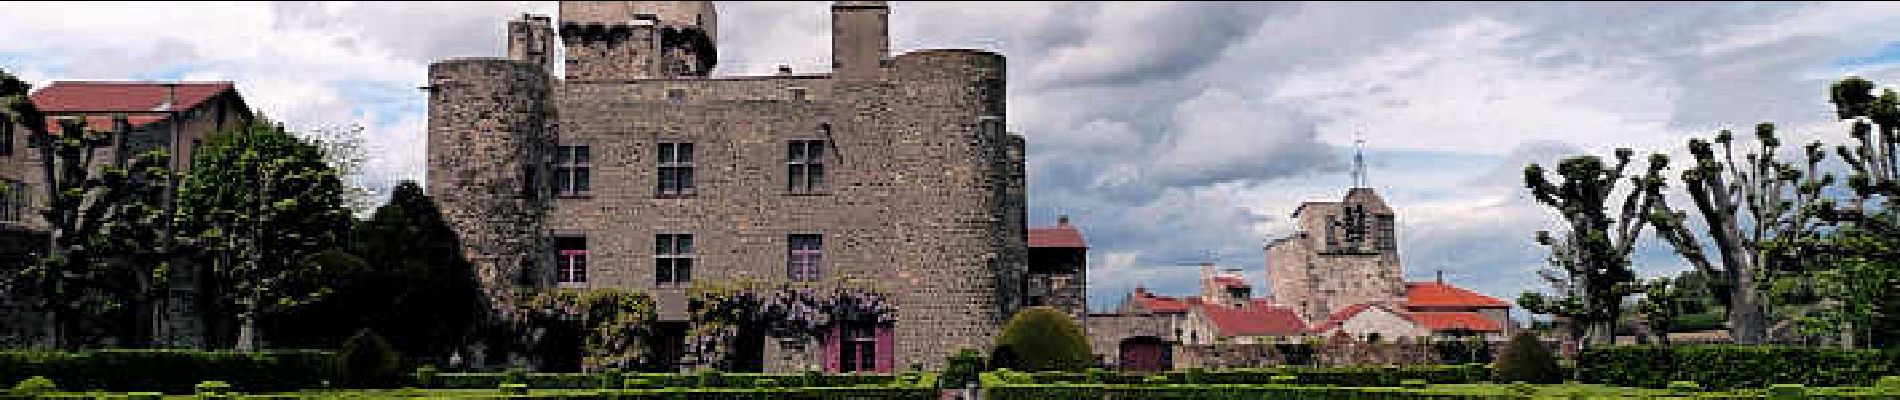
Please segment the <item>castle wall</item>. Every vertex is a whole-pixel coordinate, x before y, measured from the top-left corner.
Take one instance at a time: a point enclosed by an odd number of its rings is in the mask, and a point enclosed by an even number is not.
[[[547,163],[550,158],[550,81],[545,72],[533,63],[501,59],[458,59],[431,64],[429,71],[430,84],[428,145],[430,160],[426,187],[461,240],[464,254],[476,267],[478,281],[497,308],[514,300],[517,285],[534,285],[549,281],[543,216],[547,208]]]

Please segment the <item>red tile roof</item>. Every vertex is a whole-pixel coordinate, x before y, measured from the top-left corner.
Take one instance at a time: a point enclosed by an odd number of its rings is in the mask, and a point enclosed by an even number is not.
[[[1499,322],[1475,312],[1412,312],[1404,314],[1412,321],[1432,331],[1465,330],[1484,332],[1494,332],[1501,331]]]
[[[1158,296],[1146,291],[1146,288],[1137,288],[1132,296],[1137,305],[1149,312],[1158,313],[1184,313],[1188,311],[1188,302],[1178,298]]]
[[[107,113],[112,112],[140,112],[165,111],[158,107],[165,102],[168,90],[164,85],[172,82],[105,82],[83,81],[57,81],[31,94],[31,99],[41,111],[51,114],[60,113],[93,112]],[[194,107],[226,91],[235,89],[232,82],[178,82],[175,109],[182,110]]]
[[[1364,303],[1354,304],[1336,311],[1332,314],[1324,321],[1312,327],[1310,331],[1315,333],[1329,330],[1341,324],[1346,320],[1369,308],[1371,305]]]
[[[1510,308],[1509,304],[1498,299],[1440,282],[1406,282],[1407,296],[1405,304],[1406,308],[1421,307],[1457,307],[1480,308]]]
[[[1230,276],[1214,276],[1212,279],[1215,284],[1228,287],[1250,287],[1242,278]]]
[[[1219,336],[1223,337],[1242,336],[1284,336],[1297,335],[1305,331],[1304,323],[1300,319],[1291,309],[1270,304],[1264,300],[1254,299],[1246,307],[1234,307],[1217,304],[1202,303],[1199,308],[1215,327]]]
[[[1082,235],[1078,230],[1070,226],[1058,226],[1043,228],[1028,228],[1028,246],[1034,248],[1038,247],[1045,248],[1087,248]]]
[[[1431,331],[1466,330],[1484,332],[1494,332],[1501,331],[1501,326],[1497,321],[1476,312],[1395,312],[1393,313]],[[1326,321],[1311,328],[1308,333],[1322,333],[1335,329],[1351,318],[1371,308],[1370,304],[1361,303],[1352,305],[1335,312]]]

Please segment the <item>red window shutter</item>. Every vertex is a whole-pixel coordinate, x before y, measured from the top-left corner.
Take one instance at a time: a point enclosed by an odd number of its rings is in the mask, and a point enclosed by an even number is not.
[[[822,348],[824,368],[825,372],[838,372],[841,368],[840,362],[841,352],[840,339],[842,335],[840,328],[841,324],[833,323],[828,332],[824,336]]]
[[[889,324],[880,324],[876,327],[875,336],[875,368],[877,372],[894,372],[894,338],[892,326]]]

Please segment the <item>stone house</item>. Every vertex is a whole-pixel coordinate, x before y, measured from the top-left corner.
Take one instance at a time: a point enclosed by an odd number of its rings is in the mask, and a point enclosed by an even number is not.
[[[937,49],[891,54],[888,33],[889,6],[880,1],[839,1],[831,6],[833,68],[825,72],[794,72],[787,66],[768,76],[716,76],[718,17],[712,1],[564,1],[557,19],[531,14],[508,23],[508,57],[449,59],[429,66],[428,190],[458,233],[488,297],[500,313],[527,291],[555,288],[627,288],[654,294],[664,337],[676,338],[691,330],[685,294],[693,285],[740,280],[872,286],[895,303],[895,322],[840,321],[814,343],[768,339],[740,369],[789,370],[819,366],[833,372],[891,371],[904,366],[936,367],[958,349],[984,349],[1018,307],[1047,304],[1080,313],[1087,248],[1067,222],[1032,236],[1027,227],[1023,136],[1006,131],[1006,60],[1002,55],[981,50]],[[686,368],[689,350],[676,341],[661,341],[657,354]],[[566,57],[555,57],[557,40]]]
[[[228,128],[248,124],[254,115],[232,82],[80,81],[56,81],[31,93],[31,101],[47,116],[46,127],[58,133],[61,120],[84,118],[88,130],[117,133],[114,116],[124,116],[126,135],[111,134],[104,146],[94,151],[94,168],[110,165],[124,165],[136,154],[163,149],[172,155],[170,168],[179,173],[189,172],[191,156],[210,135]],[[45,197],[46,176],[39,151],[32,147],[23,127],[9,126],[0,129],[0,185],[10,189],[0,196],[0,262],[25,263],[44,251],[48,226],[40,215]],[[136,340],[149,340],[148,345],[167,347],[204,346],[203,322],[198,312],[192,271],[185,270],[171,280],[170,295],[160,304],[144,305],[150,310],[136,313],[140,319],[133,325],[143,327]],[[0,345],[11,347],[33,345],[42,340],[40,318],[15,299],[0,298],[0,319],[8,321],[0,331]]]

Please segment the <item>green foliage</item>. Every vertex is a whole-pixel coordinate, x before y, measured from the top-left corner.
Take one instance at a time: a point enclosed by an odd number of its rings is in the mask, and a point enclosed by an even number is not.
[[[939,381],[945,388],[964,388],[976,381],[978,375],[985,366],[985,361],[983,355],[975,350],[963,349],[952,355],[947,362]]]
[[[1694,381],[1709,389],[1760,388],[1779,383],[1796,383],[1814,386],[1869,386],[1881,377],[1900,372],[1900,352],[1888,350],[1855,350],[1769,346],[1683,346],[1667,347],[1635,346],[1585,349],[1576,359],[1580,377],[1583,382],[1638,387],[1662,388],[1672,381]]]
[[[397,383],[401,374],[400,356],[386,340],[372,331],[366,329],[359,332],[344,343],[339,353],[342,362],[340,371],[344,383],[350,387],[391,387]]]
[[[200,396],[211,395],[227,394],[232,392],[232,385],[223,381],[205,381],[198,384],[194,385],[194,392]]]
[[[768,373],[719,373],[715,378],[699,373],[621,373],[621,382],[627,389],[692,388],[741,388],[758,385],[763,381],[769,380],[782,387],[847,387],[871,385],[889,386],[899,383],[898,375]],[[522,373],[518,378],[510,379],[507,373],[442,373],[437,376],[437,384],[430,388],[453,389],[472,389],[493,388],[506,383],[519,383],[535,389],[597,389],[607,373]],[[922,379],[917,382],[929,381],[934,387],[936,379]]]
[[[1496,362],[1495,371],[1497,382],[1514,382],[1519,381],[1543,384],[1557,383],[1562,381],[1563,375],[1556,358],[1544,344],[1539,341],[1536,335],[1528,331],[1519,331],[1506,346]]]
[[[64,384],[68,390],[159,391],[170,393],[191,393],[193,385],[208,379],[226,381],[241,389],[254,392],[291,390],[320,387],[323,381],[336,379],[337,357],[330,352],[302,350],[281,350],[245,353],[224,351],[169,350],[101,350],[80,352],[0,352],[0,382],[12,382],[34,376],[44,376]]]
[[[523,384],[514,384],[504,383],[498,387],[501,394],[506,395],[526,395],[528,392],[528,386]]]
[[[440,372],[433,365],[424,365],[417,368],[413,374],[414,384],[420,387],[433,387],[437,385],[437,378]]]
[[[43,376],[34,376],[21,381],[13,387],[12,394],[19,395],[32,396],[59,391],[59,389],[54,381]]]
[[[322,297],[332,290],[320,272],[304,261],[312,254],[343,247],[343,237],[353,220],[343,202],[342,186],[336,171],[327,164],[320,148],[270,125],[253,124],[215,135],[195,152],[191,170],[177,192],[178,231],[184,241],[192,245],[196,260],[210,266],[209,291],[219,295],[217,307],[234,311],[242,326],[237,346],[241,349],[255,348],[255,324],[261,316],[282,312]]]
[[[1212,370],[1190,369],[1148,374],[1106,372],[1096,373],[1060,371],[1026,372],[998,370],[997,377],[1022,383],[1097,382],[1116,384],[1277,384],[1365,386],[1396,386],[1407,380],[1418,380],[1436,384],[1461,384],[1487,381],[1492,375],[1491,367],[1484,364],[1448,365],[1371,366],[1337,367],[1286,366],[1267,368],[1245,368]]]
[[[1553,288],[1554,294],[1528,293],[1520,296],[1520,304],[1533,313],[1568,317],[1575,322],[1571,335],[1586,342],[1608,341],[1612,325],[1621,314],[1624,298],[1630,294],[1629,283],[1636,279],[1628,257],[1645,227],[1644,216],[1662,203],[1663,171],[1667,166],[1667,156],[1660,154],[1651,155],[1645,174],[1626,174],[1633,152],[1628,149],[1616,149],[1614,166],[1607,165],[1599,157],[1587,155],[1562,160],[1556,172],[1561,181],[1552,182],[1538,164],[1529,164],[1523,172],[1526,186],[1537,201],[1558,211],[1567,224],[1564,230],[1555,234],[1541,231],[1536,234],[1536,241],[1550,249],[1549,268],[1539,274]],[[1630,185],[1618,207],[1612,197],[1626,179]],[[1617,214],[1611,215],[1611,207],[1617,207]]]
[[[1067,314],[1053,308],[1040,306],[1026,308],[1018,312],[1004,327],[994,345],[996,349],[1008,348],[1017,358],[1018,364],[1006,365],[1010,368],[1031,371],[1055,370],[1074,371],[1093,366],[1095,359],[1080,326]]]
[[[598,367],[625,368],[639,367],[651,361],[651,350],[647,348],[645,339],[654,323],[656,307],[652,299],[644,293],[618,289],[592,289],[583,291],[559,290],[537,293],[516,311],[524,317],[517,321],[516,329],[529,349],[550,359],[543,369],[560,370],[573,370],[582,365]]]

